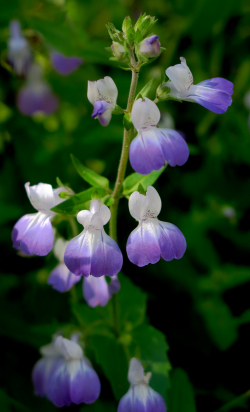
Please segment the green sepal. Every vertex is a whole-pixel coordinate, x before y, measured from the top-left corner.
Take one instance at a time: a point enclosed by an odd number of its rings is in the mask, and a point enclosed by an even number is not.
[[[137,95],[135,99],[135,101],[141,97],[139,96],[143,97],[146,97],[150,91],[151,87],[153,83],[154,79],[152,78],[140,91]]]
[[[64,192],[60,192],[59,195],[60,198],[64,199],[68,199],[73,196],[70,194],[68,193],[70,192],[64,191]]]
[[[130,17],[131,16],[126,16],[122,24],[122,31],[126,34],[129,29],[132,28],[132,21]]]
[[[123,183],[123,193],[125,196],[137,190],[138,190],[138,185],[141,184],[146,191],[147,187],[153,185],[165,169],[167,165],[158,170],[159,171],[153,171],[148,175],[142,175],[138,173],[132,173],[131,175],[127,176]]]
[[[56,180],[58,187],[65,187],[65,186],[62,182],[59,177],[56,177]]]
[[[124,126],[127,131],[130,130],[133,125],[131,118],[131,117],[128,113],[124,115],[123,120],[123,124]]]
[[[124,110],[118,105],[116,103],[116,105],[113,111],[112,110],[112,114],[117,115],[119,115],[124,114]]]
[[[95,189],[91,195],[91,199],[93,200],[94,199],[99,199],[99,201],[102,197],[99,192]]]
[[[126,37],[130,45],[134,45],[133,44],[135,40],[135,30],[132,28],[131,28],[127,31],[126,36]]]
[[[135,33],[135,40],[137,43],[141,43],[143,39],[143,37],[141,31],[138,29]]]
[[[74,166],[79,175],[86,181],[91,185],[98,188],[98,187],[108,189],[109,187],[109,180],[106,178],[97,174],[83,165],[76,157],[71,154],[71,158]]]
[[[123,44],[124,39],[123,37],[123,33],[116,29],[113,23],[108,23],[107,22],[106,27],[110,36],[112,40],[121,43],[119,44]]]
[[[107,197],[105,200],[104,204],[109,207],[110,206],[114,203],[115,199],[114,198],[110,196],[111,197]]]
[[[139,183],[137,190],[139,193],[145,196],[146,195],[146,191],[142,185],[143,184]]]
[[[90,201],[92,199],[92,195],[95,190],[95,188],[91,188],[89,189],[73,196],[69,199],[50,209],[54,212],[65,215],[74,215],[81,211],[81,210],[85,210],[87,209],[86,202]]]

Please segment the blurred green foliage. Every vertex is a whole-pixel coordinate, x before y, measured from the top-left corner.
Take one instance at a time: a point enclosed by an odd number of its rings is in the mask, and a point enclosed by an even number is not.
[[[250,5],[248,0],[231,0],[220,2],[213,0],[125,0],[121,1],[51,0],[0,0],[0,46],[2,66],[0,70],[0,152],[1,165],[0,196],[1,247],[0,306],[1,313],[0,330],[4,356],[2,367],[0,401],[2,411],[52,411],[56,408],[46,400],[34,397],[30,376],[32,368],[39,356],[38,347],[49,342],[55,330],[73,331],[77,322],[87,328],[86,351],[102,380],[101,399],[95,404],[71,408],[84,412],[116,410],[112,389],[117,399],[127,390],[127,356],[140,356],[147,371],[152,371],[152,386],[164,395],[168,386],[167,398],[170,412],[191,412],[195,410],[194,395],[198,412],[213,411],[249,389],[249,373],[250,271],[249,256],[250,234],[249,216],[250,206],[250,135],[247,124],[248,112],[243,103],[244,96],[250,88]],[[166,51],[153,64],[142,69],[139,80],[138,92],[153,78],[148,97],[153,99],[161,78],[161,72],[171,65],[178,64],[180,56],[184,55],[197,83],[212,77],[224,77],[234,83],[233,104],[224,115],[216,115],[195,104],[172,102],[159,103],[163,121],[166,116],[172,115],[177,130],[183,131],[190,146],[191,155],[186,165],[180,168],[168,168],[162,172],[155,186],[161,195],[163,206],[159,219],[177,224],[186,237],[188,248],[182,261],[163,262],[143,268],[134,267],[127,259],[125,252],[126,239],[136,223],[129,215],[126,198],[122,199],[118,219],[119,243],[124,255],[124,274],[119,295],[121,335],[119,343],[108,325],[113,316],[110,304],[104,308],[93,310],[83,303],[81,282],[77,286],[78,305],[69,294],[60,294],[45,283],[56,262],[52,255],[45,258],[22,258],[12,248],[10,235],[13,225],[23,214],[33,213],[24,189],[24,183],[51,183],[55,188],[57,175],[78,194],[90,188],[76,172],[70,159],[71,152],[88,169],[109,179],[113,188],[121,148],[123,129],[120,116],[114,116],[107,129],[91,118],[92,107],[86,98],[87,82],[110,75],[119,89],[118,105],[125,108],[130,82],[130,73],[120,69],[118,63],[109,60],[109,54],[103,49],[111,44],[105,25],[112,21],[119,30],[126,14],[135,20],[142,11],[159,19],[154,29]],[[16,95],[24,81],[6,69],[6,45],[9,21],[14,18],[20,20],[24,31],[33,48],[35,57],[44,67],[47,80],[60,99],[60,109],[50,117],[38,116],[31,118],[21,115],[16,108]],[[52,70],[48,56],[51,49],[84,58],[84,65],[68,77],[61,76]],[[60,233],[65,236],[71,236],[69,221],[58,224]],[[134,179],[140,177],[133,175],[123,186],[128,195],[133,188]],[[226,217],[225,207],[233,207],[234,215]],[[173,368],[171,384],[169,378],[170,362]],[[170,347],[168,360],[165,333]],[[118,376],[115,362],[122,364]],[[132,288],[128,276],[138,287]],[[114,358],[109,357],[111,346]],[[145,292],[148,296],[147,312]],[[128,174],[133,172],[129,165]],[[237,403],[232,406],[237,411]]]

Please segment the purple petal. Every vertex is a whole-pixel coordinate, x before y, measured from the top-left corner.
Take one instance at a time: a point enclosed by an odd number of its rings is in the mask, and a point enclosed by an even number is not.
[[[138,173],[143,174],[149,174],[154,170],[158,170],[165,165],[165,161],[163,152],[160,144],[155,133],[153,128],[149,128],[140,131],[135,139],[131,143],[129,151],[129,157],[132,168]]]
[[[71,273],[68,269],[65,264],[62,263],[57,266],[56,267],[51,273],[48,279],[47,284],[52,285],[53,289],[54,289],[62,293],[70,290],[72,286],[81,280],[81,277],[75,275]]]
[[[233,87],[234,87],[233,83],[225,79],[221,78],[213,78],[201,82],[197,84],[197,86],[201,86],[222,91],[231,95],[233,94]]]
[[[100,394],[101,384],[100,386],[100,381],[96,373],[93,368],[88,366],[85,361],[81,360],[79,365],[78,370],[74,377],[72,378],[70,387],[71,397],[72,403],[78,404],[83,403],[89,404],[95,402],[98,398]],[[74,362],[79,362],[78,360]]]
[[[118,406],[118,412],[166,412],[166,406],[164,400],[161,395],[148,386],[144,384],[139,384],[134,387],[130,388],[128,392],[121,399]]]
[[[119,292],[121,285],[120,287],[120,283],[119,280],[117,276],[113,276],[111,279],[111,281],[109,285],[108,284],[109,292],[110,296],[115,293]]]
[[[22,87],[18,94],[17,100],[17,104],[20,111],[24,114],[28,116],[32,116],[35,112],[42,112],[47,114],[51,114],[57,110],[58,106],[58,100],[56,96],[52,92],[49,86],[45,83],[37,86],[40,86],[36,88],[35,85]]]
[[[51,375],[54,369],[54,368],[58,361],[58,357],[54,357],[50,356],[52,357],[45,357],[39,360],[35,365],[32,372],[32,379],[34,387],[34,391],[35,395],[42,397],[43,397],[47,396],[48,388],[48,383]]]
[[[97,115],[102,114],[107,110],[110,108],[110,104],[108,102],[104,101],[96,101],[94,104],[94,109],[92,114],[92,118],[95,118]]]
[[[195,94],[190,94],[186,97],[193,100],[204,107],[213,112],[219,114],[225,113],[227,109],[232,103],[232,99],[230,95],[230,94],[224,92],[216,89],[211,89],[207,87],[197,86],[196,86],[195,90]]]
[[[61,407],[65,405],[69,407],[71,403],[70,388],[70,377],[68,373],[67,366],[67,362],[63,359],[58,361],[53,370],[53,372],[50,376],[48,384],[48,388],[47,395],[48,397],[56,406]]]
[[[173,167],[177,165],[181,166],[187,162],[189,155],[189,149],[187,144],[184,139],[179,133],[174,130],[170,129],[156,129],[156,133],[158,138],[167,163]]]
[[[69,270],[76,275],[82,275],[86,277],[91,274],[96,277],[99,277],[104,275],[109,276],[114,276],[119,272],[122,266],[123,260],[122,254],[116,242],[110,237],[103,230],[92,230],[84,231],[79,235],[70,241],[66,249],[64,257],[64,261]]]
[[[32,255],[35,254],[39,256],[44,256],[48,254],[52,249],[53,245],[54,237],[52,226],[50,221],[50,217],[40,212],[35,214],[26,215],[19,219],[14,228],[12,233],[13,247],[23,252],[28,255]]]
[[[86,278],[84,278],[83,283],[83,294],[85,299],[90,307],[95,307],[99,305],[101,306],[105,306],[108,302],[110,298],[109,290],[107,282],[105,278],[105,276],[99,277],[89,276]]]
[[[180,259],[183,255],[186,249],[186,240],[182,233],[176,226],[169,223],[163,222],[157,220],[153,221],[148,221],[140,223],[138,227],[131,233],[128,239],[126,248],[129,260],[133,263],[140,267],[144,266],[150,263],[155,264],[162,258],[167,261],[174,259]]]
[[[69,57],[57,52],[52,52],[51,55],[51,61],[52,65],[57,72],[62,75],[66,76],[70,74],[77,69],[83,63],[83,59],[78,57]]]

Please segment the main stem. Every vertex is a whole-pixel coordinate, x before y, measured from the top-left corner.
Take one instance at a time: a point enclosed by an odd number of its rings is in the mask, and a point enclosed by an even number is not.
[[[109,232],[111,237],[117,242],[117,216],[119,201],[119,197],[124,179],[125,175],[128,158],[129,154],[129,150],[131,134],[131,129],[127,131],[124,127],[124,132],[123,143],[120,161],[116,180],[115,185],[112,196],[114,198],[114,202],[110,208],[111,212],[111,216],[109,228]],[[135,68],[132,72],[132,76],[129,94],[126,112],[130,114],[132,110],[133,104],[135,97],[136,90],[139,74],[139,73]],[[119,332],[118,309],[118,298],[117,294],[114,294],[112,300],[113,306],[114,328],[116,335],[119,336]],[[134,69],[136,65],[134,56],[133,51],[131,51],[131,64]]]

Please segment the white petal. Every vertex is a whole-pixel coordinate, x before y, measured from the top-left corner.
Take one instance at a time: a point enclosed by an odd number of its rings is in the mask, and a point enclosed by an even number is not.
[[[154,187],[150,186],[148,186],[146,195],[148,199],[150,211],[152,211],[156,213],[156,217],[160,213],[162,204],[161,201],[161,199],[158,193]]]
[[[131,215],[137,220],[141,220],[143,216],[144,210],[147,208],[148,204],[148,200],[145,196],[141,194],[137,191],[136,191],[132,193],[129,199],[129,210]]]
[[[28,196],[32,205],[36,210],[44,212],[49,212],[50,208],[51,208],[55,205],[55,201],[52,186],[49,184],[39,183],[38,185],[30,186],[29,182],[25,184],[25,188]]]
[[[99,212],[103,222],[103,225],[107,224],[109,222],[111,215],[110,209],[105,205],[102,205]]]
[[[87,97],[91,104],[94,105],[95,101],[99,100],[98,99],[98,95],[97,82],[95,81],[88,81],[88,84]]]
[[[139,383],[143,382],[144,378],[144,369],[140,361],[135,358],[132,358],[130,361],[128,376],[128,381],[133,385],[139,384]]]
[[[169,67],[166,71],[166,74],[172,82],[175,88],[180,92],[184,94],[188,91],[193,84],[193,77],[191,72],[189,68],[186,63],[186,59],[182,57],[180,59],[182,64],[178,64],[174,66]]]
[[[99,96],[98,100],[104,100],[110,103],[113,107],[114,108],[115,106],[118,94],[118,90],[112,78],[108,76],[107,76],[103,78],[105,79],[101,79],[97,81],[97,86],[99,94]]]
[[[64,255],[66,247],[69,242],[64,240],[65,239],[59,238],[55,242],[53,250],[55,256],[58,260],[59,262],[64,263]]]
[[[100,208],[100,200],[98,199],[93,199],[91,202],[90,208],[90,212],[93,214],[99,212]]]
[[[152,126],[156,126],[158,123],[160,119],[160,112],[157,106],[154,102],[149,99],[145,97],[144,99],[140,98],[134,103],[131,115],[132,122],[136,129],[138,130],[144,127]]]
[[[91,220],[93,216],[93,215],[90,211],[86,210],[82,210],[77,214],[77,218],[78,222],[84,226],[85,227],[89,225]]]
[[[100,230],[103,228],[103,222],[101,214],[99,212],[94,214],[91,220],[91,225],[95,226],[95,229]]]
[[[61,336],[58,336],[55,340],[55,344],[54,342],[55,347],[59,349],[60,354],[65,357],[66,360],[77,359],[81,359],[83,356],[83,351],[81,347],[76,343]]]
[[[58,356],[59,354],[58,348],[55,345],[53,341],[52,343],[51,343],[40,348],[40,353],[44,356]]]

